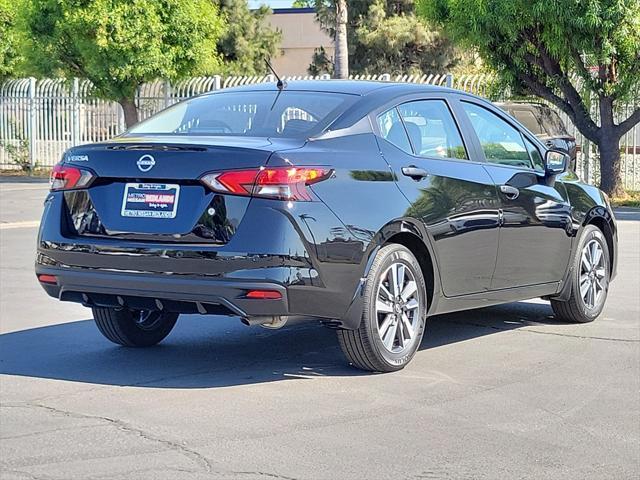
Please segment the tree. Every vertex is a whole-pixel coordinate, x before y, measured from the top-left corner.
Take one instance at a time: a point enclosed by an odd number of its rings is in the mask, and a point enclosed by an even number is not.
[[[335,16],[336,20],[335,27],[335,61],[334,74],[335,78],[348,79],[349,77],[349,58],[347,32],[347,23],[348,13],[346,0],[335,0]]]
[[[623,193],[620,171],[620,138],[640,121],[640,107],[617,124],[615,119],[616,107],[640,90],[640,4],[637,0],[469,0],[462,2],[455,0],[418,0],[418,11],[427,18],[439,23],[459,41],[466,45],[478,48],[482,56],[514,91],[532,94],[547,100],[566,113],[585,137],[598,145],[600,153],[601,187],[606,193],[617,196]],[[595,104],[595,115],[590,107]]]
[[[281,32],[271,29],[265,19],[272,12],[266,5],[250,11],[246,0],[214,0],[226,20],[228,27],[225,33],[217,42],[217,48],[222,56],[224,73],[235,75],[256,75],[265,73],[267,69],[265,61],[279,54],[279,46],[281,39]]]
[[[351,72],[361,74],[385,73],[400,74],[422,73],[432,71],[442,72],[453,68],[458,62],[460,54],[456,52],[451,41],[438,30],[431,27],[415,15],[414,0],[360,0],[356,2],[349,2],[347,29],[349,56],[349,65]],[[316,5],[317,18],[319,22],[332,38],[336,38],[336,17],[335,0],[317,0]],[[328,57],[320,55],[315,57],[309,71],[329,71],[321,65],[327,63]]]
[[[176,79],[213,71],[220,66],[220,56],[216,50],[217,42],[223,32],[224,24],[217,7],[208,0],[31,0],[26,11],[26,29],[31,41],[24,53],[29,65],[39,74],[47,76],[82,77],[92,81],[97,96],[116,101],[122,106],[127,128],[138,122],[138,112],[135,103],[136,91],[141,84],[159,78]]]
[[[10,0],[0,0],[0,82],[9,77],[14,76],[20,57],[18,47],[19,42],[16,22],[18,2]]]

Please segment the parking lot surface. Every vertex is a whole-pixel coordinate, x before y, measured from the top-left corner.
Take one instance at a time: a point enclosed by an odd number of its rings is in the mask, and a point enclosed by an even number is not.
[[[620,256],[618,277],[611,286],[607,308],[597,321],[589,325],[557,324],[548,303],[536,300],[430,318],[421,351],[404,371],[382,375],[364,374],[346,365],[333,332],[314,323],[302,323],[274,331],[242,325],[236,318],[183,315],[171,335],[160,346],[142,350],[125,349],[106,342],[92,322],[90,309],[48,298],[37,283],[33,270],[35,239],[46,183],[0,182],[0,479],[212,479],[492,479],[496,478],[633,479],[640,477],[640,212],[629,210],[619,211]]]

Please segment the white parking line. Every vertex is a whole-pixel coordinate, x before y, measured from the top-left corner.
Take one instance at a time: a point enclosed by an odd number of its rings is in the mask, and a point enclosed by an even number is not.
[[[12,222],[0,223],[0,230],[16,229],[23,228],[37,228],[41,222],[38,220],[34,220],[32,221],[24,221]]]
[[[8,192],[30,190],[45,190],[49,189],[49,183],[40,183],[38,184],[21,184],[17,185],[13,184],[0,184],[0,192]]]

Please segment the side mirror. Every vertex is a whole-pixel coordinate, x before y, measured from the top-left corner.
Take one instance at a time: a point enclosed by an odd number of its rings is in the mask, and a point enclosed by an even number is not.
[[[545,171],[548,176],[554,176],[563,173],[567,170],[570,161],[570,157],[565,151],[555,149],[551,149],[546,151],[545,158]]]

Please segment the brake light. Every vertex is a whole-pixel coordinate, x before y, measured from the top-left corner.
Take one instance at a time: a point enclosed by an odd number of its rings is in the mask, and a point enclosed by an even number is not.
[[[282,200],[311,201],[312,197],[306,187],[331,177],[332,169],[320,167],[280,167],[264,168],[234,171],[218,172],[207,174],[201,178],[201,182],[213,191],[248,196],[257,196]]]
[[[75,189],[84,188],[88,187],[95,177],[93,173],[90,171],[62,164],[56,164],[52,170],[50,179],[51,191]]]
[[[53,275],[45,274],[38,274],[37,276],[39,281],[42,283],[53,284],[57,284],[57,277]]]
[[[252,290],[247,292],[246,298],[255,299],[281,299],[282,295],[280,292],[271,290]]]

